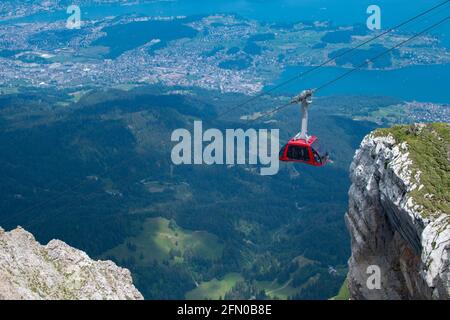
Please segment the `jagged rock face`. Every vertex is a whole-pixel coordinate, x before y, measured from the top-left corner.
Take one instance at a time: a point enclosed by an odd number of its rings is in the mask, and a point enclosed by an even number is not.
[[[53,240],[44,246],[39,244],[34,238],[32,234],[20,228],[7,232],[0,228],[0,299],[144,299],[138,290],[134,287],[130,273],[127,269],[121,268],[110,261],[93,261],[84,252],[71,247],[60,240]]]
[[[348,278],[350,294],[353,299],[450,299],[450,233],[449,212],[425,218],[421,214],[421,207],[415,203],[410,192],[421,186],[417,184],[419,177],[412,176],[411,166],[407,143],[397,143],[392,136],[384,136],[376,137],[371,134],[364,138],[359,149],[356,153],[350,169],[351,185],[349,192],[349,210],[346,216],[346,223],[351,235],[352,256],[349,260],[349,271]],[[374,273],[368,266],[379,266],[381,285],[379,289],[367,285],[368,280]]]

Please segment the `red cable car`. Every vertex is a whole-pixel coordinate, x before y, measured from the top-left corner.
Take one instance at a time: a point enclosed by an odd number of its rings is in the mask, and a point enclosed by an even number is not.
[[[317,137],[307,135],[308,113],[308,108],[312,101],[313,90],[303,90],[298,96],[294,97],[291,103],[300,103],[302,107],[301,131],[286,144],[281,149],[279,155],[279,160],[286,162],[300,162],[314,166],[323,166],[329,161],[328,157],[328,153],[320,153],[321,149],[318,145]]]

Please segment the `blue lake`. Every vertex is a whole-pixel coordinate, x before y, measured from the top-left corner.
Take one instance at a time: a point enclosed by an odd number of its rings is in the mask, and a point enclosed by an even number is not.
[[[444,1],[375,0],[274,0],[268,1],[256,0],[174,0],[172,1],[156,1],[148,3],[127,5],[98,5],[81,7],[81,14],[87,19],[95,19],[111,15],[117,15],[133,13],[139,13],[153,16],[158,15],[168,16],[173,15],[190,15],[224,13],[230,13],[262,21],[277,22],[289,22],[309,20],[330,20],[337,24],[366,23],[367,15],[366,10],[369,5],[376,4],[381,7],[382,21],[382,27],[386,28]],[[28,21],[48,21],[68,17],[64,10],[56,13],[40,13],[28,18],[17,20]],[[435,12],[448,13],[449,5],[445,5]]]
[[[435,102],[440,103],[450,103],[450,64],[445,65],[423,66],[414,66],[393,70],[380,71],[376,70],[357,70],[346,77],[324,89],[317,95],[366,95],[389,96],[397,97],[406,100],[411,100]],[[341,75],[349,70],[337,67],[326,67],[313,72],[283,87],[283,91],[292,94],[306,88],[312,88],[317,87]],[[301,67],[290,67],[282,73],[281,77],[272,85],[265,87],[268,89],[275,85],[285,81],[310,69],[309,67],[299,66]]]
[[[369,5],[376,4],[381,8],[381,21],[382,29],[388,29],[436,5],[444,2],[444,0],[422,1],[396,0],[281,0],[265,1],[261,0],[164,0],[138,4],[123,5],[114,4],[81,6],[81,13],[82,19],[99,19],[109,16],[117,16],[127,14],[141,14],[151,16],[200,15],[221,13],[236,14],[243,17],[266,22],[289,22],[327,20],[336,25],[355,24],[365,24],[368,16],[366,12]],[[415,32],[449,15],[450,9],[450,3],[443,6],[410,24],[404,26],[401,30]],[[64,20],[69,16],[64,10],[56,12],[43,12],[24,18],[15,19],[8,22],[0,22],[0,24],[15,22],[40,22]],[[439,36],[445,46],[450,47],[450,34],[444,26],[432,32]]]
[[[266,1],[260,0],[163,0],[139,4],[122,5],[114,4],[81,6],[81,13],[82,19],[99,19],[109,16],[117,16],[127,14],[139,14],[151,16],[201,15],[222,13],[235,14],[243,17],[266,22],[278,22],[321,21],[327,20],[336,25],[355,24],[365,24],[368,17],[366,11],[369,5],[376,4],[381,8],[381,24],[383,29],[388,29],[434,6],[444,2],[444,0],[422,1],[395,0],[279,0]],[[410,24],[403,26],[402,30],[414,32],[422,29],[426,26],[449,15],[450,9],[450,3],[443,6]],[[64,20],[69,16],[64,10],[56,12],[43,12],[28,17],[16,19],[6,22],[0,22],[0,24],[12,22],[40,22]],[[432,32],[439,35],[444,45],[450,47],[450,33],[442,27]]]

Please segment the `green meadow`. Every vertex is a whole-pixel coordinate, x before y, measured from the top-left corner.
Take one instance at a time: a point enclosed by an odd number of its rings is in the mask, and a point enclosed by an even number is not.
[[[202,283],[194,289],[186,293],[185,297],[189,300],[198,300],[211,299],[216,300],[224,297],[227,292],[238,282],[245,279],[238,273],[227,273],[222,280],[214,279]]]
[[[189,251],[192,255],[201,257],[205,259],[215,260],[220,258],[222,254],[223,245],[215,235],[204,231],[193,231],[184,229],[180,227],[173,221],[160,217],[155,218],[148,218],[144,223],[141,232],[135,236],[127,238],[125,242],[110,250],[103,255],[106,257],[113,257],[118,261],[132,258],[138,266],[149,265],[155,261],[159,262],[168,260],[174,262],[182,262],[184,254]]]

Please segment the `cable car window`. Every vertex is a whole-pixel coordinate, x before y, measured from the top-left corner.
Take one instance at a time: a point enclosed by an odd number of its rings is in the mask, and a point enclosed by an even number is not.
[[[280,151],[279,153],[279,157],[284,157],[284,153],[287,145],[284,145]]]
[[[309,155],[308,148],[304,147],[296,146],[289,146],[287,154],[287,156],[289,159],[305,161],[310,161],[310,157]]]
[[[328,152],[326,152],[326,150],[318,140],[317,140],[312,144],[311,149],[314,151],[316,151],[320,158],[320,159],[324,159],[328,154]]]
[[[322,161],[322,160],[319,154],[313,149],[313,151],[312,149],[315,160],[317,163],[321,163]]]
[[[321,144],[319,140],[317,140],[311,145],[312,149],[316,151],[319,155],[321,155],[325,153],[325,149],[322,144]]]

